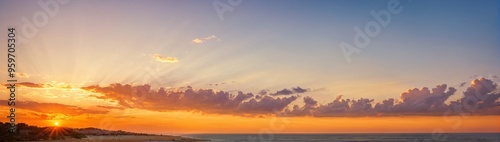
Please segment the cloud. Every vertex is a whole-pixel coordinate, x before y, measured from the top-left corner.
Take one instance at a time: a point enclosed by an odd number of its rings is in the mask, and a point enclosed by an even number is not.
[[[28,78],[31,76],[25,73],[16,73],[16,75],[17,77]]]
[[[282,98],[275,98],[268,96],[263,96],[262,98],[258,100],[254,98],[247,102],[245,102],[241,103],[237,111],[238,112],[248,113],[265,114],[271,113],[274,111],[281,111],[285,109],[289,104],[297,99],[297,96],[286,97]]]
[[[463,87],[468,83],[464,82],[460,84],[459,87]]]
[[[410,89],[400,94],[399,98],[389,98],[378,102],[373,99],[368,98],[350,99],[344,99],[343,96],[338,96],[331,102],[324,104],[320,104],[311,97],[307,96],[291,95],[308,92],[310,90],[297,87],[276,91],[276,93],[268,93],[270,90],[262,90],[256,95],[239,91],[236,94],[225,91],[218,91],[211,89],[196,89],[190,86],[180,89],[174,89],[168,90],[164,88],[152,89],[150,85],[133,85],[116,83],[108,86],[96,86],[98,85],[84,87],[81,89],[99,93],[100,95],[91,96],[96,98],[116,101],[120,106],[128,108],[135,108],[156,111],[188,111],[215,114],[228,114],[246,116],[271,115],[275,114],[276,112],[285,113],[289,116],[334,117],[386,116],[428,116],[451,115],[463,115],[464,113],[474,115],[500,115],[500,94],[497,89],[497,84],[488,79],[480,78],[472,81],[466,91],[462,92],[463,96],[459,99],[454,101],[447,101],[453,94],[458,94],[456,89],[445,84],[438,85],[432,88],[427,87]],[[302,104],[290,106],[293,102],[302,97]]]
[[[374,110],[379,111],[377,112],[385,113],[393,111],[394,103],[395,105],[395,99],[391,98],[384,100],[380,103],[376,103],[375,107],[374,105]]]
[[[402,93],[398,102],[396,103],[395,99],[391,98],[383,101],[380,103],[376,103],[373,107],[374,99],[363,98],[357,99],[342,99],[342,96],[338,96],[335,100],[325,105],[321,105],[313,109],[309,109],[312,116],[324,117],[327,116],[376,116],[383,115],[381,116],[404,115],[439,115],[435,112],[443,112],[449,108],[444,102],[457,90],[451,87],[447,91],[447,86],[443,84],[444,85],[439,85],[432,89],[432,91],[425,87],[421,89],[415,88]],[[291,110],[292,113],[295,110]]]
[[[230,81],[228,82],[223,82],[217,83],[213,83],[207,84],[210,86],[220,86],[230,84],[235,84],[238,82],[234,81]]]
[[[425,87],[421,89],[416,89],[418,88],[411,89],[406,92],[402,93],[400,98],[402,101],[394,106],[394,111],[399,112],[403,112],[407,113],[412,112],[412,113],[417,112],[415,113],[424,112],[430,112],[443,111],[448,108],[444,103],[449,97],[455,93],[456,89],[452,87],[448,88],[448,91],[446,91],[448,85],[444,84],[443,85],[439,85],[432,89],[432,91]]]
[[[123,110],[126,108],[122,107],[111,106],[107,106],[97,105],[99,106],[95,106],[99,108],[110,109],[114,109]]]
[[[344,116],[349,114],[349,109],[350,111],[349,103],[350,105],[351,101],[350,99],[344,100],[346,99],[342,99],[342,96],[338,96],[335,100],[325,105],[321,105],[313,110],[313,116]]]
[[[304,89],[300,87],[295,87],[297,88],[287,89],[285,87],[285,89],[278,91],[275,93],[269,94],[273,96],[286,95],[290,95],[296,93],[298,94],[307,92],[308,91],[310,90],[308,89]]]
[[[342,96],[338,96],[335,100],[325,105],[321,105],[317,106],[315,101],[308,98],[303,102],[305,103],[303,107],[295,106],[291,109],[285,111],[292,116],[313,116],[317,117],[348,116],[424,116],[449,115],[462,115],[466,114],[483,115],[500,115],[500,93],[495,93],[497,85],[487,78],[474,79],[471,84],[463,94],[464,96],[460,99],[456,101],[452,101],[448,104],[444,102],[457,91],[452,87],[447,88],[446,84],[439,85],[431,89],[425,87],[421,89],[415,88],[402,93],[398,99],[389,98],[373,105],[373,99],[369,99],[363,98],[355,100],[347,99],[342,99]],[[457,108],[461,108],[461,110],[457,110]]]
[[[452,101],[450,105],[454,107],[460,106],[464,106],[465,110],[471,113],[490,114],[500,114],[500,104],[499,97],[500,99],[500,94],[497,90],[497,85],[491,80],[483,78],[479,78],[481,79],[476,79],[471,82],[471,84],[464,93],[464,97],[456,101]]]
[[[197,38],[192,40],[192,43],[199,44],[201,44],[207,41],[214,40],[220,41],[220,39],[214,35],[210,35],[210,36],[203,38]]]
[[[198,44],[204,43],[203,42],[203,40],[199,38],[195,38],[197,39],[193,39],[192,42]]]
[[[299,87],[295,87],[297,88],[292,88],[292,90],[296,93],[304,93],[308,91],[307,89],[303,89]]]
[[[58,82],[46,83],[41,83],[25,82],[21,82],[19,83],[15,83],[17,87],[21,87],[38,88],[51,88],[66,89],[79,88],[63,82],[56,83]],[[7,87],[11,85],[9,84],[2,84]]]
[[[292,90],[288,89],[284,89],[279,91],[275,92],[277,93],[270,94],[274,96],[283,95],[289,95],[294,93]]]
[[[39,84],[30,82],[19,82],[21,83],[16,83],[17,86],[21,86],[33,88],[43,88],[47,85],[43,84]],[[11,85],[9,84],[3,84],[3,85],[8,87],[9,86]]]
[[[259,91],[256,96],[256,99],[260,99],[267,95],[269,94],[267,93],[271,90],[264,89],[260,91]]]
[[[288,111],[288,115],[293,116],[312,116],[312,114],[316,107],[318,102],[316,101],[312,98],[308,96],[307,96],[303,98],[304,106],[300,107],[299,105],[294,105],[292,109],[290,110],[285,110]]]
[[[297,99],[297,96],[283,97],[282,98],[276,97],[264,96],[260,98],[256,98],[252,93],[244,93],[240,91],[235,94],[223,91],[216,91],[212,89],[194,89],[190,86],[186,87],[186,90],[167,90],[164,88],[160,88],[156,90],[152,89],[149,84],[132,86],[128,84],[123,84],[117,83],[102,87],[97,85],[84,87],[82,89],[103,94],[98,96],[92,96],[101,99],[112,100],[117,101],[119,105],[130,108],[136,108],[157,111],[178,111],[178,110],[199,112],[206,113],[226,114],[245,115],[267,115],[272,114],[274,110],[278,111],[282,111],[292,102]]]
[[[95,110],[87,109],[75,106],[68,105],[56,103],[42,103],[30,101],[16,101],[16,109],[25,109],[30,110],[41,113],[59,113],[69,115],[73,115],[94,114],[104,114],[108,112],[109,111],[103,110]],[[0,100],[1,105],[2,104],[7,104],[8,100]]]
[[[150,56],[155,60],[159,62],[168,63],[175,63],[180,61],[177,58],[173,57],[165,57],[159,54],[154,54]]]

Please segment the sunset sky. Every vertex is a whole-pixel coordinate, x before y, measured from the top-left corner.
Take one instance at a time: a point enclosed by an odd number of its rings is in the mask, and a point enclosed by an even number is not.
[[[19,37],[23,38],[16,50],[16,69],[18,81],[17,120],[33,125],[52,126],[57,122],[63,127],[97,127],[107,129],[166,134],[205,133],[257,133],[267,130],[277,133],[324,133],[431,132],[439,129],[445,132],[500,132],[500,77],[499,6],[498,1],[462,1],[400,0],[401,13],[392,15],[389,24],[381,30],[359,54],[353,54],[349,63],[345,58],[339,44],[343,42],[352,44],[356,33],[353,29],[357,27],[363,29],[368,22],[376,20],[369,11],[387,10],[388,1],[332,0],[299,1],[295,0],[253,1],[247,0],[231,5],[226,0],[172,0],[168,1],[150,0],[68,1],[64,4],[53,1],[29,1],[1,0],[0,8],[1,45],[6,45],[7,27],[16,27]],[[0,116],[8,116],[7,95],[8,89],[0,89]],[[218,1],[232,8],[220,18],[214,5]],[[26,28],[26,23],[41,21],[40,14],[47,15],[46,23],[35,25],[35,31]],[[7,70],[5,65],[0,70],[1,81],[6,84]],[[7,64],[6,47],[2,47],[0,63]],[[43,2],[54,4],[49,7],[53,13],[47,13]],[[0,122],[8,121],[7,117],[1,117]]]

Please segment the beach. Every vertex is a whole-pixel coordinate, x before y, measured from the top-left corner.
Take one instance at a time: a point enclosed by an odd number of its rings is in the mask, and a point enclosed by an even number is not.
[[[208,141],[210,140],[200,139],[189,138],[178,136],[152,136],[132,135],[119,135],[115,136],[89,136],[86,138],[78,139],[70,138],[63,140],[49,140],[52,142],[92,142],[96,141],[105,142],[143,142],[152,141],[157,142],[172,141],[189,142],[204,141]],[[41,141],[33,141],[36,142],[43,142]]]

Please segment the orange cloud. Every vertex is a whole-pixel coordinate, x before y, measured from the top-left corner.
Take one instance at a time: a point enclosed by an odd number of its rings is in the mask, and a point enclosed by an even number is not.
[[[175,63],[180,61],[177,58],[173,57],[165,57],[159,54],[155,54],[151,55],[152,58],[159,62],[168,63]]]
[[[16,83],[16,85],[21,86],[33,88],[44,88],[44,84],[40,84],[29,82],[19,82],[21,83]],[[11,84],[4,84],[4,86],[8,86]]]
[[[21,83],[16,83],[17,86],[19,86],[33,88],[53,88],[70,89],[76,87],[71,85],[70,85],[63,82],[59,83],[42,83],[24,82],[19,82]],[[2,84],[5,86],[10,86],[10,84]]]
[[[220,41],[220,39],[214,35],[210,35],[210,36],[203,38],[197,38],[192,40],[193,43],[197,44],[201,44],[207,41],[214,40]]]
[[[258,99],[251,93],[238,92],[237,94],[230,94],[229,92],[221,91],[217,91],[210,89],[194,89],[189,86],[183,91],[169,91],[162,88],[156,90],[152,90],[150,85],[140,85],[134,86],[127,84],[123,85],[118,83],[104,87],[98,86],[93,86],[83,87],[82,89],[94,92],[101,93],[102,95],[93,97],[101,99],[114,100],[124,107],[135,108],[157,111],[173,111],[177,110],[201,112],[208,113],[223,114],[246,115],[254,116],[259,115],[272,115],[274,110],[278,111],[282,111],[292,102],[297,99],[297,96],[283,97],[262,96]]]
[[[16,73],[16,76],[24,78],[27,78],[31,76],[25,73]]]
[[[107,110],[95,110],[87,109],[75,106],[67,105],[56,103],[42,103],[30,101],[16,101],[16,109],[25,109],[30,110],[41,113],[59,113],[69,115],[73,115],[94,114],[104,114],[108,112]],[[7,104],[8,100],[0,100],[0,104]]]

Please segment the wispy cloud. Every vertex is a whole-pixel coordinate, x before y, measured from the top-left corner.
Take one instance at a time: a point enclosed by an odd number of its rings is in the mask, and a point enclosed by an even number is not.
[[[45,113],[57,113],[73,115],[103,114],[110,112],[105,108],[100,110],[88,109],[75,106],[56,103],[44,103],[29,101],[16,101],[16,109],[24,109],[31,110],[36,112]],[[0,100],[0,103],[5,104],[7,104],[7,100]]]
[[[31,76],[29,74],[25,73],[16,73],[16,76],[24,78],[28,78]]]
[[[192,40],[192,43],[199,44],[201,44],[207,41],[214,40],[220,41],[220,39],[214,35],[210,35],[210,36],[203,38],[197,38]]]
[[[17,86],[19,86],[33,88],[54,88],[67,89],[78,88],[80,87],[70,85],[63,82],[58,83],[52,82],[54,83],[42,83],[24,82],[19,82],[21,83],[16,83]],[[4,84],[2,85],[7,87],[11,85],[12,84]]]
[[[33,88],[43,88],[44,86],[44,84],[40,84],[29,82],[20,82],[22,83],[17,83],[16,85],[28,87]],[[4,84],[4,86],[8,86],[10,84]]]
[[[151,57],[155,60],[159,62],[168,63],[175,63],[180,61],[177,58],[173,57],[166,57],[162,55],[158,54],[152,54]]]

